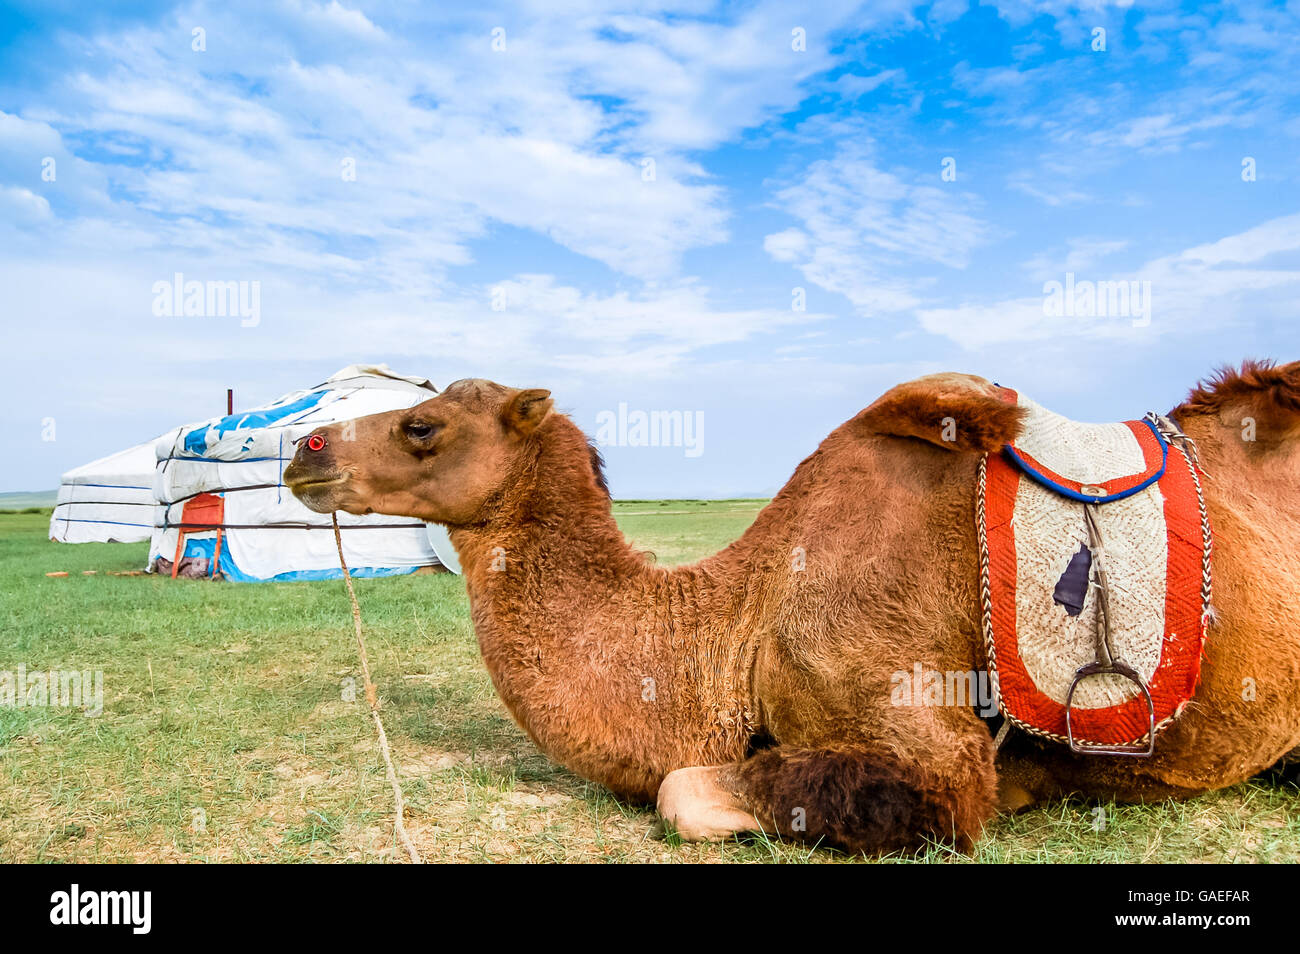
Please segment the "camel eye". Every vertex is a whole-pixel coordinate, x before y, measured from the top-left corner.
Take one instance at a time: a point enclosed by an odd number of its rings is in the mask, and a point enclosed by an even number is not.
[[[407,435],[412,439],[422,441],[427,440],[433,436],[438,430],[436,426],[420,421],[416,421],[406,425],[405,430]]]

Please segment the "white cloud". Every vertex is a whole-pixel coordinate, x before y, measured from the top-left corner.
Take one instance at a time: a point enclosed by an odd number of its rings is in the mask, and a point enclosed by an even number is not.
[[[8,186],[0,186],[0,218],[19,223],[32,223],[47,220],[50,216],[50,206],[47,200],[25,188]]]
[[[796,182],[776,192],[774,205],[800,221],[802,226],[767,235],[763,246],[774,259],[796,266],[808,281],[846,296],[862,314],[896,312],[919,304],[919,280],[898,277],[898,267],[917,263],[959,269],[966,267],[972,251],[989,239],[992,230],[973,213],[977,200],[951,183],[945,186],[924,184],[878,167],[869,148],[852,145],[843,147],[831,158],[814,162]]]
[[[872,75],[843,74],[834,82],[833,86],[840,95],[846,99],[854,100],[878,88],[886,83],[902,79],[904,75],[903,69],[890,69],[880,71]]]
[[[1036,254],[1024,264],[1024,269],[1037,279],[1059,279],[1064,272],[1082,272],[1092,268],[1099,262],[1128,248],[1130,244],[1129,240],[1086,237],[1067,239],[1065,250],[1045,250]]]
[[[1093,201],[1093,197],[1088,193],[1064,184],[1055,189],[1044,188],[1041,184],[1043,180],[1054,177],[1040,174],[1036,176],[1028,172],[1016,172],[1007,177],[1007,187],[1036,199],[1051,207],[1068,206]]]
[[[358,10],[346,8],[336,0],[331,0],[328,5],[299,4],[299,8],[311,16],[318,16],[325,22],[338,29],[367,38],[375,38],[384,36],[384,31],[380,30],[365,14]]]
[[[527,4],[493,13],[438,13],[416,7],[388,8],[368,16],[339,2],[293,1],[261,9],[187,8],[162,25],[102,34],[82,45],[78,68],[28,116],[80,142],[81,155],[96,155],[101,187],[98,203],[110,218],[152,215],[158,220],[159,247],[224,245],[233,268],[244,262],[309,270],[314,256],[331,279],[384,281],[431,292],[445,286],[447,269],[471,262],[469,246],[498,223],[528,229],[626,276],[661,281],[678,277],[684,252],[728,240],[726,195],[686,153],[712,147],[801,102],[804,82],[835,63],[829,48],[835,31],[898,16],[905,6],[880,5],[865,15],[843,0],[792,17],[779,3],[761,3],[723,21],[689,5],[673,11],[609,13],[595,4],[558,19],[550,9]],[[206,52],[191,50],[189,31],[194,22],[206,29]],[[356,182],[342,182],[341,162],[356,160]],[[807,33],[807,50],[790,49],[795,26]],[[492,29],[504,29],[505,50],[494,52]],[[655,162],[652,182],[641,176],[645,159]],[[437,50],[414,37],[439,37]]]
[[[918,315],[922,328],[930,333],[943,336],[968,349],[1008,341],[1021,341],[1051,337],[1060,333],[1050,326],[1044,312],[1043,297],[999,301],[992,305],[967,304],[951,308],[934,308],[919,310]],[[1056,325],[1067,327],[1062,318]]]
[[[1228,263],[1250,264],[1283,253],[1300,250],[1300,213],[1271,220],[1237,235],[1229,236],[1216,242],[1193,247],[1178,257],[1181,262],[1211,267]]]
[[[85,427],[138,440],[118,408],[157,409],[166,425],[180,394],[207,410],[228,382],[268,397],[356,359],[382,360],[444,380],[469,374],[622,396],[729,404],[751,394],[849,395],[862,386],[860,368],[875,364],[950,366],[954,347],[984,349],[974,370],[992,374],[1003,355],[1018,354],[1019,373],[1066,378],[1043,356],[1082,352],[1199,354],[1179,336],[1227,324],[1219,343],[1284,338],[1297,291],[1296,222],[1286,219],[1140,265],[1139,250],[1181,225],[1169,208],[1199,187],[1195,175],[1172,163],[1164,189],[1132,170],[1152,153],[1206,146],[1201,167],[1250,136],[1298,134],[1290,109],[1297,74],[1283,14],[1239,12],[1219,19],[1147,8],[1132,30],[1111,30],[1109,60],[1086,53],[1088,21],[1116,22],[1117,10],[1029,0],[999,7],[1016,24],[1017,66],[941,71],[979,17],[948,34],[940,25],[970,12],[961,0],[926,7],[920,24],[909,0],[864,4],[839,0],[798,9],[768,0],[733,7],[681,0],[670,6],[529,0],[488,8],[327,0],[217,5],[188,1],[140,28],[97,17],[49,42],[48,70],[13,88],[14,115],[0,113],[0,265],[11,353],[20,357],[6,424],[21,419],[29,400],[75,408]],[[1051,326],[1042,316],[1041,281],[1070,270],[1092,280],[1128,277],[1153,281],[1154,323],[1144,331],[1122,322]],[[191,279],[261,280],[262,324],[153,318],[150,286],[178,270]],[[1287,166],[1260,152],[1260,183],[1237,199],[1206,201],[1202,221],[1252,221]],[[768,455],[771,426],[737,424],[733,448]],[[839,309],[839,317],[790,311],[787,284],[809,285],[811,304]],[[940,181],[938,158],[953,151],[962,163],[958,183]],[[803,441],[803,412],[772,401]],[[1150,84],[1134,68],[1169,57]],[[206,28],[207,52],[190,49],[192,26]],[[44,156],[58,161],[57,182],[40,180]],[[1147,202],[1140,217],[1102,206]],[[893,156],[932,155],[909,172]],[[910,71],[915,49],[939,70]],[[790,49],[794,27],[806,32],[807,51]],[[492,28],[505,29],[505,52],[492,51]],[[814,284],[848,298],[828,307]],[[1012,248],[983,248],[1021,228]],[[1043,14],[1069,20],[1054,38]],[[344,159],[355,160],[356,182],[342,178]],[[491,309],[493,290],[506,294],[506,310]],[[1071,214],[1034,215],[1037,202]],[[897,376],[863,391],[866,401]]]
[[[173,279],[141,263],[79,259],[75,264],[59,261],[0,262],[0,287],[7,288],[7,305],[17,317],[6,330],[10,347],[23,354],[57,354],[82,369],[83,385],[112,387],[125,366],[150,367],[244,359],[251,355],[346,364],[377,354],[404,353],[412,362],[464,369],[459,375],[543,377],[573,371],[606,378],[655,377],[675,373],[707,349],[817,325],[832,316],[783,308],[731,308],[718,305],[707,288],[690,281],[631,291],[596,293],[570,286],[547,274],[522,274],[432,300],[420,295],[376,290],[339,294],[335,289],[311,288],[271,276],[260,285],[261,321],[256,327],[241,328],[236,317],[159,318],[152,314],[153,282]],[[176,264],[186,280],[237,279],[241,277],[201,257]],[[49,337],[50,327],[80,329],[75,337]]]
[[[1175,151],[1185,145],[1189,138],[1197,133],[1235,123],[1240,124],[1242,119],[1226,112],[1190,119],[1180,120],[1172,114],[1166,113],[1137,117],[1116,125],[1102,128],[1091,133],[1087,138],[1092,145],[1105,148],[1117,145],[1147,153]]]
[[[1150,282],[1150,325],[1137,325],[1128,317],[1050,317],[1044,312],[1044,295],[917,311],[922,328],[972,350],[1000,343],[1082,339],[1128,339],[1172,338],[1251,325],[1263,319],[1294,320],[1295,302],[1300,295],[1300,214],[1278,218],[1221,240],[1150,260],[1134,270],[1076,276],[1078,280]],[[1095,243],[1083,254],[1093,262],[1099,246]],[[1048,277],[1063,282],[1063,274]]]

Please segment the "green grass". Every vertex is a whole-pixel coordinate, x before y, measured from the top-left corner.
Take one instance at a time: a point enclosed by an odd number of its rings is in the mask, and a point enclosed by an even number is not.
[[[358,678],[349,607],[340,582],[244,585],[105,574],[141,568],[146,545],[59,545],[46,540],[47,512],[0,515],[0,670],[95,669],[104,671],[104,713],[95,719],[63,708],[0,708],[0,861],[376,861],[396,859],[388,789],[363,702],[343,701],[343,680]],[[452,861],[611,861],[820,862],[852,860],[837,853],[757,837],[722,845],[684,844],[649,812],[631,807],[547,761],[507,717],[479,660],[460,578],[436,575],[357,582],[372,665],[409,804],[407,824],[427,860]],[[1184,803],[1105,807],[1104,827],[1087,804],[1061,803],[994,822],[971,860],[936,847],[909,861],[962,862],[1300,861],[1300,793],[1293,787],[1253,783]],[[742,533],[761,501],[621,501],[615,510],[628,537],[667,564],[710,553]]]

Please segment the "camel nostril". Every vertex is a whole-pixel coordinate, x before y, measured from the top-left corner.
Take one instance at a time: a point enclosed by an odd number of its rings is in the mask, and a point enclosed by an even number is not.
[[[307,448],[312,451],[319,451],[324,449],[327,443],[323,435],[315,434],[309,437],[307,441]]]

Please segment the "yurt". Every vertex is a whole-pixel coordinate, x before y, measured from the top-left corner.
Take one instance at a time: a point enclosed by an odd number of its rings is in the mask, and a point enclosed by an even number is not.
[[[52,540],[68,543],[103,542],[137,542],[150,539],[154,528],[154,506],[153,482],[156,465],[155,442],[150,441],[91,462],[63,474],[55,507],[51,516],[49,535]]]
[[[319,426],[384,411],[408,408],[438,394],[428,380],[393,373],[384,365],[352,365],[314,387],[288,394],[262,407],[182,427],[155,443],[152,495],[154,503],[148,570],[170,574],[248,582],[328,579],[342,576],[330,518],[303,507],[283,483],[282,474],[295,453],[295,442]],[[374,514],[362,516],[338,514],[348,569],[357,577],[394,576],[442,566],[458,573],[459,567],[445,529],[415,519]]]

